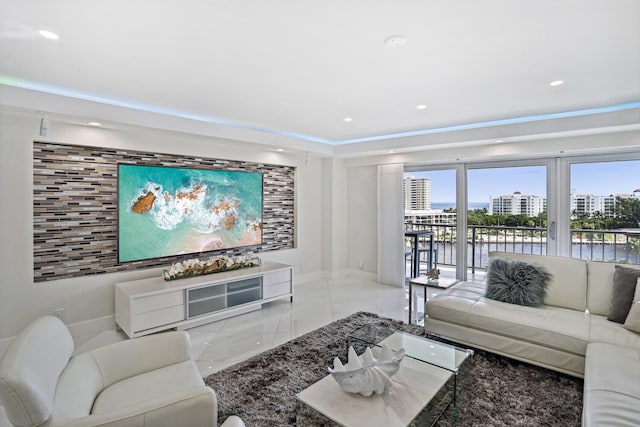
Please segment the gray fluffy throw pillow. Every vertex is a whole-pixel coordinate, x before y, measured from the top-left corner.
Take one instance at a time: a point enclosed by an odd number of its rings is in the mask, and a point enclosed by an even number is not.
[[[486,280],[487,284],[485,295],[488,298],[504,302],[526,306],[539,306],[543,305],[547,287],[552,276],[543,266],[533,263],[516,260],[509,260],[501,258],[491,258],[488,263]]]

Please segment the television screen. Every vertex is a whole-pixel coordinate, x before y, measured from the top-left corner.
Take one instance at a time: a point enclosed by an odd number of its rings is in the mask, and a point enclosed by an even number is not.
[[[122,263],[147,259],[258,245],[262,244],[263,177],[261,173],[154,166],[118,164],[118,261]]]

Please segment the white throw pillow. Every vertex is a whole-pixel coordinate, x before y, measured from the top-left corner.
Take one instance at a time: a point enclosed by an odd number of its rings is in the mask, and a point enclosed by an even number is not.
[[[625,328],[640,334],[640,278],[638,278],[636,284],[635,291],[632,304],[629,312],[626,318],[624,325]]]

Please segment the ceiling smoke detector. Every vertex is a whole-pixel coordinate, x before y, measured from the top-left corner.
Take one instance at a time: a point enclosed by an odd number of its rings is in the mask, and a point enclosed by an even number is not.
[[[402,47],[403,46],[407,43],[407,39],[405,36],[399,35],[395,35],[388,37],[385,41],[385,45],[389,47],[396,48]]]

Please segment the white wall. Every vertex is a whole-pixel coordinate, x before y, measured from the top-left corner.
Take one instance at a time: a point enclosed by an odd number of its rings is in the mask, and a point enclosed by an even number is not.
[[[322,265],[326,278],[333,278],[337,275],[342,275],[346,270],[348,263],[347,210],[347,188],[345,184],[347,180],[346,171],[342,160],[333,158],[325,158],[322,162],[323,172],[322,195],[322,238],[321,242],[322,250]]]
[[[348,256],[350,269],[360,269],[361,264],[363,272],[378,273],[377,258],[377,169],[376,165],[368,167],[354,167],[348,169],[348,242],[349,249]]]
[[[265,146],[142,128],[102,129],[51,122],[48,137],[39,137],[39,118],[19,112],[3,111],[0,115],[0,254],[0,353],[5,342],[38,316],[49,314],[60,308],[65,308],[65,322],[72,325],[74,336],[86,335],[114,326],[114,282],[160,275],[162,268],[149,269],[60,280],[35,284],[33,280],[33,255],[32,144],[33,140],[179,154],[297,166],[296,193],[297,203],[296,210],[297,232],[295,249],[271,252],[260,255],[264,259],[289,263],[295,266],[296,284],[304,280],[306,275],[321,271],[321,227],[321,207],[320,188],[322,180],[322,169],[319,161],[312,161],[305,165],[306,153],[281,153],[266,150]]]

